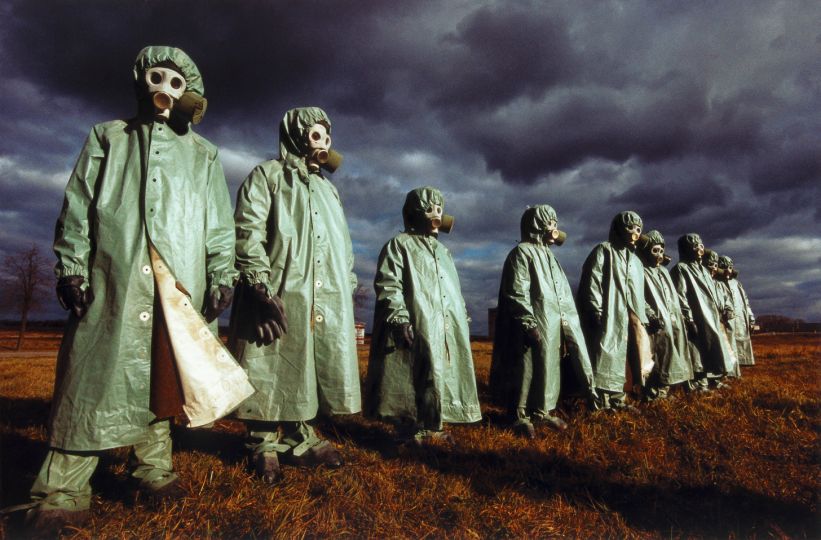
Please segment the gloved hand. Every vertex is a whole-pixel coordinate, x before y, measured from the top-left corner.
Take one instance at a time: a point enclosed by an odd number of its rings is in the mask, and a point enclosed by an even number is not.
[[[269,296],[266,285],[259,283],[250,287],[252,297],[253,297],[257,316],[256,335],[259,344],[270,345],[276,339],[280,338],[287,333],[287,319],[282,301],[277,295]]]
[[[216,289],[212,290],[207,301],[204,316],[207,322],[211,322],[217,318],[223,311],[229,307],[232,301],[234,293],[234,289],[227,286],[221,285]]]
[[[699,334],[697,326],[693,320],[686,321],[686,326],[688,338],[692,341],[694,341],[698,339]]]
[[[661,330],[665,329],[664,321],[656,316],[648,317],[648,322],[647,329],[649,333],[654,334]]]
[[[603,321],[602,314],[599,312],[593,312],[588,315],[588,319],[589,323],[592,327],[596,329],[601,328]]]
[[[541,341],[541,335],[537,327],[534,327],[529,329],[525,330],[524,337],[525,344],[529,347],[536,347]]]
[[[392,330],[394,341],[399,348],[412,349],[415,339],[414,329],[410,323],[405,322],[394,325]]]
[[[59,279],[56,289],[59,303],[64,310],[69,310],[73,312],[77,318],[82,318],[94,300],[94,296],[90,286],[83,290],[82,287],[85,281],[84,276],[66,276]]]

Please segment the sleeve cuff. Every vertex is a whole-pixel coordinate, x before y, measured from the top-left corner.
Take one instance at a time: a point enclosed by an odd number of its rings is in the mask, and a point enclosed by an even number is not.
[[[534,319],[530,318],[526,318],[521,320],[521,325],[523,330],[526,332],[532,329],[537,328],[538,324],[537,323]]]
[[[387,321],[389,325],[394,326],[403,324],[410,323],[409,317],[404,315],[398,315],[391,318]]]
[[[270,290],[270,271],[249,271],[247,272],[243,272],[242,277],[243,281],[250,285],[263,284],[267,286]]]
[[[233,287],[236,285],[238,274],[236,271],[225,271],[221,272],[215,273],[210,276],[209,282],[211,287],[225,286],[229,287]]]
[[[78,265],[64,265],[58,264],[55,268],[55,274],[58,279],[70,276],[82,276],[88,282],[88,276],[85,267]]]

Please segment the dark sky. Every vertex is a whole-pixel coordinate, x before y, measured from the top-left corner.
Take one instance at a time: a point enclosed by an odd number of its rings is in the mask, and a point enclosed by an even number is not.
[[[286,109],[310,104],[325,108],[333,123],[334,146],[345,155],[344,167],[332,176],[342,197],[355,246],[357,274],[370,289],[379,248],[402,227],[401,208],[406,191],[426,183],[440,187],[456,223],[453,233],[442,238],[454,254],[475,332],[485,333],[487,308],[495,305],[502,262],[518,239],[518,220],[528,204],[554,205],[569,241],[556,252],[574,286],[583,260],[597,242],[605,240],[612,215],[627,208],[640,212],[648,229],[661,230],[675,259],[677,236],[698,231],[709,247],[734,258],[755,310],[821,321],[821,5],[816,1],[643,1],[491,2],[469,1],[231,2],[7,0],[0,5],[0,256],[35,243],[48,253],[67,177],[92,125],[134,114],[131,65],[140,48],[150,44],[178,46],[190,54],[201,70],[209,103],[206,119],[195,129],[218,146],[232,195],[253,166],[278,154],[277,127]],[[55,300],[40,316],[59,316]]]

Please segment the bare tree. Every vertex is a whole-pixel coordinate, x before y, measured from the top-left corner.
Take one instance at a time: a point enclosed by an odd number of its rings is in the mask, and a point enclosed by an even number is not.
[[[5,256],[1,267],[4,294],[19,311],[20,315],[20,326],[17,343],[17,350],[21,349],[25,336],[29,313],[41,304],[45,292],[50,288],[53,278],[49,270],[49,264],[36,246],[32,245],[31,247]]]

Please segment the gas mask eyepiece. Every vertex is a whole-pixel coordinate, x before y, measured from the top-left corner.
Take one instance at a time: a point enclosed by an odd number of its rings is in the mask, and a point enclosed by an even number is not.
[[[170,113],[176,101],[180,99],[186,90],[186,82],[183,76],[175,70],[168,68],[155,66],[145,71],[145,80],[148,92],[155,109],[156,116],[166,119],[170,119]]]

